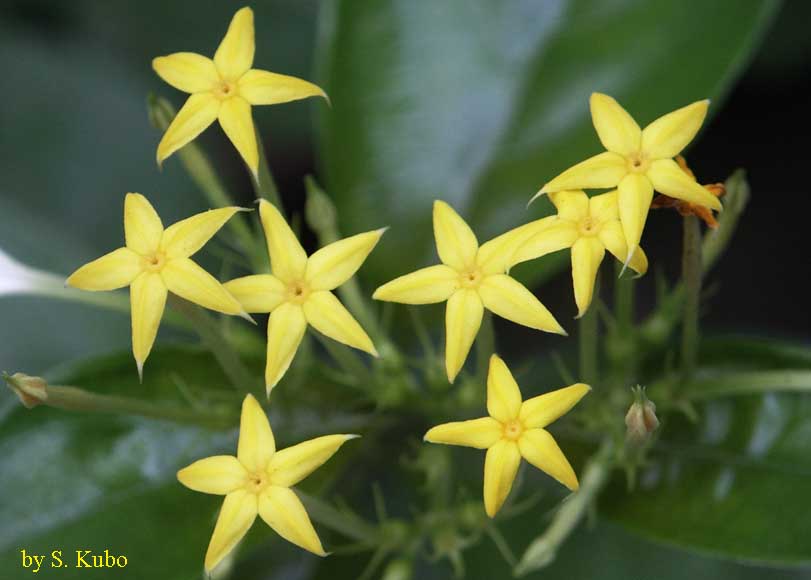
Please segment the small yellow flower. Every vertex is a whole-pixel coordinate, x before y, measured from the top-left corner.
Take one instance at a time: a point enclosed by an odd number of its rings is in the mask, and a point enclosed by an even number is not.
[[[225,496],[205,558],[205,568],[208,573],[237,545],[251,527],[258,515],[277,533],[288,541],[319,556],[327,555],[303,505],[291,487],[297,484],[332,457],[345,442],[359,435],[325,435],[276,452],[274,437],[266,415],[253,395],[246,395],[242,407],[239,442],[236,457],[228,455],[211,456],[197,461],[178,472],[177,477],[184,486],[199,492]]]
[[[509,369],[499,356],[491,355],[487,382],[487,408],[489,416],[472,420],[442,424],[429,430],[423,438],[428,442],[487,449],[484,471],[484,502],[487,516],[494,517],[508,496],[522,457],[536,467],[549,475],[571,490],[576,491],[579,486],[576,474],[550,433],[543,428],[566,413],[591,390],[590,386],[579,383],[522,401],[521,392]]]
[[[378,288],[373,295],[374,299],[410,304],[426,304],[446,301],[446,370],[449,381],[453,382],[463,365],[479,329],[485,308],[506,319],[535,329],[566,335],[565,331],[541,302],[526,288],[513,278],[505,274],[516,245],[548,218],[531,223],[494,238],[480,247],[474,233],[460,216],[447,204],[441,201],[435,201],[433,211],[434,232],[438,254],[442,264],[421,269],[393,280]]]
[[[618,194],[616,190],[589,198],[583,191],[562,191],[549,194],[550,199],[558,210],[557,214],[517,249],[511,262],[516,264],[567,248],[571,248],[572,276],[576,303],[578,307],[578,318],[584,314],[591,303],[596,275],[606,249],[622,262],[628,255],[626,240],[620,223],[617,200]],[[639,248],[632,257],[629,266],[641,275],[647,271],[648,263],[644,252]]]
[[[309,258],[278,209],[266,200],[260,200],[260,215],[267,242],[273,274],[250,275],[227,282],[224,287],[251,313],[270,313],[268,328],[267,359],[265,377],[268,394],[284,375],[290,365],[307,328],[308,323],[321,333],[333,339],[376,356],[377,352],[371,340],[359,324],[331,291],[352,277],[378,242],[386,228],[359,234],[337,241],[318,250]]]
[[[671,197],[717,210],[723,208],[718,199],[683,172],[673,159],[696,135],[706,116],[709,100],[698,101],[660,117],[641,130],[635,120],[612,98],[604,94],[593,93],[590,100],[592,120],[601,142],[608,151],[590,158],[565,171],[544,186],[533,199],[541,194],[573,189],[618,188],[619,215],[628,245],[627,263],[638,246],[641,238],[654,190]]]
[[[651,204],[651,209],[670,208],[674,208],[682,217],[695,216],[702,220],[710,229],[718,229],[719,223],[715,217],[711,209],[685,201],[672,198],[666,195],[660,194],[655,197]],[[725,194],[725,183],[713,183],[711,184],[703,184],[703,187],[714,196],[719,198]],[[684,156],[677,156],[676,160],[681,169],[688,175],[694,179],[696,177],[687,164]]]
[[[236,299],[213,277],[190,259],[237,211],[245,211],[235,206],[207,211],[177,222],[165,230],[159,216],[146,198],[139,193],[128,193],[125,198],[124,211],[125,246],[107,254],[81,267],[67,279],[67,285],[89,291],[105,291],[130,286],[133,352],[141,377],[144,364],[153,345],[163,313],[168,291],[211,310],[251,319]]]
[[[314,96],[328,97],[323,90],[314,84],[297,78],[252,68],[255,50],[253,10],[246,6],[235,14],[212,60],[196,53],[181,52],[153,59],[153,68],[162,79],[175,88],[191,94],[170,125],[158,146],[157,159],[159,164],[196,137],[216,120],[218,121],[256,178],[258,170],[258,148],[250,106],[278,104]]]

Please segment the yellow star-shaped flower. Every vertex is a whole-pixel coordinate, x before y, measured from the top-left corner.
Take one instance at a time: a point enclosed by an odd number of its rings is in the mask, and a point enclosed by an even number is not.
[[[213,277],[190,259],[237,211],[247,211],[237,207],[230,207],[207,211],[177,222],[165,230],[159,216],[146,198],[139,193],[128,193],[125,198],[124,211],[125,246],[107,254],[81,267],[67,279],[67,285],[88,291],[105,291],[130,286],[133,352],[140,376],[155,339],[164,309],[168,291],[208,309],[231,315],[239,315],[251,320],[237,300]]]
[[[359,324],[331,291],[353,276],[380,239],[386,228],[359,234],[329,244],[308,257],[284,218],[275,206],[264,200],[260,200],[260,217],[266,237],[273,274],[250,275],[227,282],[224,287],[251,313],[270,313],[268,327],[267,360],[265,374],[267,393],[277,384],[291,364],[308,324],[328,337],[376,356],[377,352],[371,340]]]
[[[583,191],[562,191],[548,194],[558,213],[517,249],[511,262],[515,264],[540,257],[565,248],[571,248],[572,277],[579,318],[585,313],[591,303],[596,275],[606,249],[622,262],[628,255],[627,244],[619,219],[618,192],[613,191],[589,198]],[[644,252],[640,248],[633,255],[628,265],[641,275],[647,271],[648,263]]]
[[[258,170],[258,148],[250,106],[277,104],[315,96],[328,97],[320,87],[301,79],[252,68],[255,50],[253,10],[246,6],[235,14],[212,60],[196,53],[181,52],[153,59],[153,68],[162,79],[175,88],[191,94],[170,125],[158,146],[157,159],[159,164],[196,137],[217,119],[220,125],[256,178]]]
[[[571,466],[550,433],[543,428],[566,413],[591,390],[590,386],[579,383],[522,401],[521,392],[509,369],[499,356],[491,355],[487,382],[487,403],[488,417],[439,425],[429,430],[423,438],[428,442],[487,449],[484,471],[484,500],[486,512],[491,518],[495,516],[509,494],[522,457],[573,491],[578,489],[578,480]]]
[[[600,140],[607,151],[590,158],[565,171],[543,186],[536,196],[557,191],[599,188],[618,188],[619,215],[628,245],[627,263],[638,246],[641,238],[654,190],[671,197],[717,210],[722,208],[720,201],[682,171],[674,159],[696,135],[706,116],[709,100],[698,101],[658,118],[642,130],[631,116],[612,97],[595,92],[590,99],[592,119]]]
[[[345,442],[359,436],[346,434],[322,436],[276,452],[273,434],[266,415],[253,395],[247,395],[242,406],[239,442],[236,457],[228,455],[212,456],[197,461],[177,473],[178,480],[188,488],[200,492],[225,496],[205,558],[205,569],[209,572],[237,545],[251,527],[258,515],[277,533],[288,541],[319,556],[327,555],[303,505],[291,487],[297,484],[332,457]]]
[[[436,200],[433,210],[434,233],[438,254],[442,264],[421,269],[393,280],[378,288],[373,295],[374,299],[410,304],[426,304],[447,301],[446,314],[446,370],[449,381],[453,382],[464,363],[479,329],[485,308],[506,319],[535,329],[566,335],[565,331],[547,309],[528,289],[505,273],[516,245],[535,229],[541,221],[531,223],[494,238],[480,247],[474,233],[461,217],[447,204]]]

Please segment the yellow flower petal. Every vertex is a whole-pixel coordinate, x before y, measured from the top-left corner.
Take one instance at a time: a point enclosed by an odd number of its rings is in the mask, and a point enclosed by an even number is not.
[[[642,133],[638,124],[615,99],[607,95],[599,93],[592,93],[590,100],[590,106],[593,123],[602,144],[609,151],[624,155],[628,155],[639,151]]]
[[[250,472],[254,473],[266,470],[275,452],[275,439],[266,414],[264,410],[253,395],[248,394],[243,401],[241,413],[237,458],[242,465]]]
[[[385,231],[385,227],[377,230],[358,234],[332,243],[320,249],[310,256],[307,263],[305,277],[311,289],[318,290],[331,290],[341,285],[354,275],[376,245]]]
[[[92,261],[78,269],[68,278],[66,283],[71,287],[92,291],[113,290],[129,285],[141,272],[141,257],[129,248],[120,248]]]
[[[572,246],[578,238],[579,234],[577,225],[570,221],[560,219],[556,216],[552,216],[553,220],[546,227],[523,243],[515,252],[511,261],[516,264],[535,259],[543,256]]]
[[[578,403],[591,390],[590,386],[583,383],[577,383],[566,387],[528,399],[522,405],[519,416],[525,428],[530,429],[543,428],[550,424],[566,413]]]
[[[219,72],[224,79],[234,81],[249,70],[253,63],[255,48],[254,18],[252,8],[244,7],[235,13],[230,23],[229,27],[214,56],[214,62]]]
[[[447,300],[458,287],[459,272],[443,264],[421,269],[406,275],[397,278],[379,287],[373,294],[373,299],[408,304],[425,304],[441,302]]]
[[[242,305],[223,287],[221,283],[198,265],[188,258],[180,258],[169,260],[161,271],[161,276],[167,288],[175,294],[189,301],[208,309],[231,315],[240,315],[244,313]]]
[[[549,311],[528,289],[511,277],[501,274],[486,277],[477,290],[485,307],[494,313],[513,322],[536,329],[565,335],[566,333]]]
[[[201,459],[178,471],[177,476],[180,483],[192,490],[210,494],[225,495],[234,491],[244,485],[247,480],[248,473],[236,457],[227,455],[221,455]]]
[[[488,516],[494,518],[508,496],[514,481],[521,459],[521,455],[515,441],[501,440],[489,448],[486,455],[484,473],[484,497],[485,509]]]
[[[621,224],[617,221],[613,221],[605,224],[601,227],[599,234],[599,239],[606,249],[619,260],[624,263],[627,258],[628,251],[624,233]],[[639,246],[628,263],[628,266],[641,275],[646,273],[648,266],[648,261],[645,252]]]
[[[479,330],[483,315],[483,304],[476,291],[468,289],[459,289],[448,300],[446,308],[446,371],[449,381],[452,383],[463,366],[473,342]]]
[[[503,431],[501,423],[492,417],[483,417],[478,419],[441,424],[430,429],[424,436],[424,440],[432,443],[465,446],[480,449],[489,448],[501,439]]]
[[[465,221],[460,217],[456,211],[443,201],[436,200],[433,207],[433,225],[438,255],[443,263],[457,270],[469,268],[474,265],[478,248],[478,242],[475,235]]]
[[[572,491],[576,491],[579,486],[576,475],[574,471],[552,436],[546,431],[542,429],[533,429],[523,432],[518,444],[521,456],[534,466],[552,477]]]
[[[506,273],[515,263],[513,257],[518,249],[528,240],[557,220],[556,216],[548,216],[520,226],[496,237],[481,245],[477,253],[476,262],[483,275]]]
[[[718,198],[711,194],[708,190],[682,171],[676,162],[670,159],[661,159],[653,162],[647,172],[648,177],[656,190],[668,196],[713,209],[719,211],[723,208]]]
[[[663,159],[676,157],[684,148],[695,136],[703,123],[707,113],[710,101],[702,100],[678,109],[659,118],[647,126],[642,133],[641,148],[643,155],[649,159]]]
[[[265,372],[266,388],[269,396],[271,390],[285,374],[291,363],[306,330],[307,323],[301,307],[295,304],[283,303],[270,314],[268,325],[267,359]]]
[[[650,180],[645,175],[637,174],[629,174],[621,182],[618,189],[618,199],[619,213],[628,248],[629,254],[625,261],[629,259],[639,245],[653,196],[653,186]]]
[[[172,121],[159,143],[157,151],[157,161],[159,165],[176,151],[194,139],[217,119],[221,103],[217,98],[210,93],[197,93],[191,95]]]
[[[357,435],[336,434],[318,437],[279,451],[272,458],[268,468],[271,480],[271,485],[285,487],[290,487],[297,484],[332,457],[345,442],[358,437]]]
[[[328,100],[326,93],[317,85],[295,77],[254,69],[247,72],[239,79],[238,86],[239,94],[252,105],[265,105],[278,104],[302,99],[314,96],[321,96]]]
[[[561,219],[577,222],[585,218],[589,215],[589,197],[581,190],[566,190],[562,191],[552,192],[548,195],[550,200],[557,209],[558,215]]]
[[[167,295],[167,289],[159,274],[146,272],[138,276],[130,285],[130,292],[132,327],[132,344],[134,357],[140,374],[153,345],[164,309]]]
[[[154,58],[152,62],[153,69],[164,81],[175,88],[188,93],[194,93],[210,91],[220,80],[216,67],[211,59],[195,53],[187,52],[179,52],[166,56]]]
[[[224,288],[240,303],[245,311],[251,313],[269,313],[279,306],[286,298],[286,288],[280,280],[271,275],[251,275],[232,280],[223,284]]]
[[[124,214],[125,244],[129,248],[140,255],[148,255],[153,253],[158,249],[164,229],[160,218],[150,203],[143,195],[136,193],[127,193],[125,197]]]
[[[177,222],[164,231],[160,246],[168,258],[187,258],[191,256],[203,247],[235,213],[243,210],[237,207],[227,207],[203,212]]]
[[[255,520],[257,513],[257,496],[244,490],[237,490],[227,495],[221,508],[205,558],[205,568],[208,573],[226,557],[245,535]]]
[[[598,222],[602,223],[614,220],[619,220],[618,195],[617,189],[612,191],[589,198],[589,216]]]
[[[258,174],[258,162],[259,156],[255,130],[251,112],[251,106],[245,99],[236,96],[222,102],[218,115],[219,122],[228,137],[256,179]]]
[[[277,486],[269,486],[259,497],[259,515],[275,532],[288,541],[319,556],[326,556],[317,534],[302,503],[291,489]]]
[[[325,290],[311,293],[303,305],[303,311],[307,322],[324,335],[344,344],[364,351],[376,357],[377,352],[371,340],[360,325],[332,292]]]
[[[582,237],[572,246],[571,255],[573,284],[576,304],[578,308],[578,318],[583,316],[591,303],[597,272],[605,254],[605,249],[600,241],[593,237]]]
[[[273,274],[283,282],[288,283],[301,280],[305,274],[307,263],[307,255],[289,225],[276,207],[266,200],[260,200],[260,216],[267,242]]]
[[[588,159],[568,169],[543,186],[539,194],[565,190],[590,189],[611,188],[617,185],[627,172],[626,158],[616,153],[604,152]]]
[[[510,370],[499,356],[493,354],[490,359],[487,380],[487,406],[488,414],[502,423],[506,423],[517,418],[521,409],[522,399],[520,390]]]

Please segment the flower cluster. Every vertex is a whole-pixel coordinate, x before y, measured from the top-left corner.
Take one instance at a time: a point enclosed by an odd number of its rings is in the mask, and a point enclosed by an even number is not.
[[[509,274],[514,265],[570,248],[575,302],[580,318],[591,305],[597,271],[607,251],[642,276],[649,264],[639,244],[654,190],[687,205],[679,209],[705,215],[721,208],[717,195],[697,183],[690,172],[673,160],[699,131],[709,103],[702,100],[657,119],[643,130],[613,98],[594,93],[590,108],[597,133],[607,151],[572,167],[544,185],[538,195],[547,193],[558,214],[522,225],[480,245],[475,233],[455,210],[441,200],[433,204],[433,225],[439,263],[399,277],[377,288],[373,299],[409,304],[445,303],[445,371],[451,384],[462,370],[486,310],[522,326],[566,336],[564,328],[530,290]],[[190,259],[242,208],[227,207],[200,213],[165,228],[151,204],[140,194],[128,193],[124,203],[125,246],[82,266],[68,278],[68,285],[91,292],[130,287],[133,353],[140,377],[155,340],[169,293],[213,311],[250,319],[250,313],[268,313],[265,384],[268,397],[287,371],[309,325],[328,338],[378,357],[372,339],[332,292],[356,274],[386,229],[368,231],[331,243],[308,256],[278,207],[263,199],[258,206],[270,259],[271,273],[260,272],[221,283]],[[237,456],[209,456],[177,472],[179,481],[193,490],[225,496],[204,563],[208,571],[218,564],[249,530],[257,515],[285,539],[313,553],[326,555],[301,501],[291,488],[331,457],[352,435],[327,435],[277,452],[266,414],[252,394],[243,401]],[[156,151],[159,164],[217,120],[257,180],[259,153],[250,105],[272,104],[326,94],[317,86],[303,80],[252,68],[254,53],[253,11],[246,7],[237,12],[212,60],[186,51],[154,59],[153,68],[167,83],[191,95],[167,129]],[[494,517],[508,496],[522,457],[573,491],[579,489],[576,473],[545,427],[569,411],[592,387],[579,383],[524,400],[506,363],[493,353],[487,379],[487,417],[435,426],[424,435],[428,442],[487,449],[484,471],[484,504],[487,515]],[[589,198],[584,189],[611,189]]]

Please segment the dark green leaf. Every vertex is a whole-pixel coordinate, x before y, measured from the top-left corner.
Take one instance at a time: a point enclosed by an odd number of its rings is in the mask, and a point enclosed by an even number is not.
[[[528,213],[524,206],[539,187],[556,173],[600,150],[588,113],[588,94],[598,90],[615,95],[642,124],[691,101],[723,95],[746,61],[777,3],[763,0],[722,0],[701,3],[664,0],[611,3],[593,1],[435,2],[348,0],[322,3],[321,77],[334,103],[321,117],[321,154],[329,191],[336,198],[345,234],[393,225],[362,271],[375,284],[434,260],[430,207],[433,199],[444,198],[462,212],[482,240],[548,212],[551,206],[542,200]],[[536,274],[554,274],[556,261],[550,260]]]

